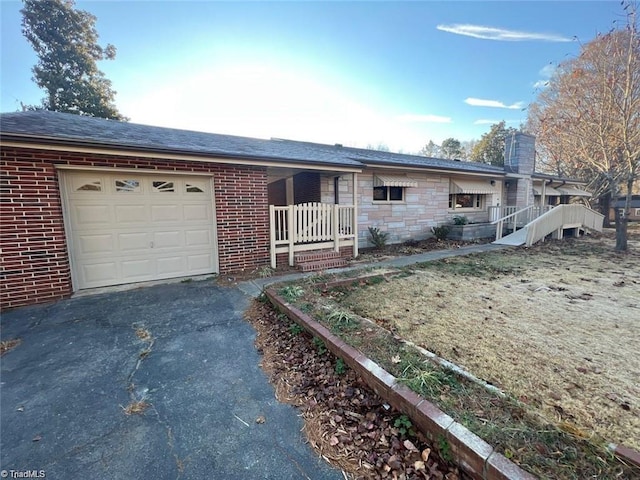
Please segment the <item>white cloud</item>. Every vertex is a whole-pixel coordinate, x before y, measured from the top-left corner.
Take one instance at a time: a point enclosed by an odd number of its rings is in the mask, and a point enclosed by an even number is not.
[[[544,77],[549,78],[553,75],[557,67],[554,64],[550,63],[546,65],[541,69],[540,68],[539,74]]]
[[[544,78],[537,81],[533,84],[533,88],[540,88],[540,89],[548,87],[549,80],[554,74],[557,67],[553,64],[549,63],[539,70],[539,75]]]
[[[442,25],[437,25],[437,29],[443,31],[460,35],[489,40],[506,41],[536,41],[559,42],[568,42],[572,40],[561,35],[544,33],[538,33],[510,30],[499,28],[467,24],[460,24]]]
[[[428,114],[424,115],[416,114],[404,114],[396,117],[397,121],[409,123],[452,123],[452,119],[449,117]]]
[[[495,100],[480,99],[471,97],[467,98],[464,102],[472,106],[487,107],[495,108],[512,109],[520,109],[524,107],[524,102],[517,102],[511,105],[507,105],[502,102]]]

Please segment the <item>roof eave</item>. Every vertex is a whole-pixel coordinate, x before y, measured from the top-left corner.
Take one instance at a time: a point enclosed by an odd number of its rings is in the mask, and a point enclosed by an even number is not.
[[[132,156],[158,157],[162,158],[181,159],[208,163],[215,162],[216,159],[233,163],[261,166],[276,166],[280,163],[285,163],[289,166],[325,167],[329,170],[336,170],[361,173],[363,166],[331,162],[324,162],[295,158],[233,154],[211,151],[207,152],[177,149],[137,146],[104,142],[89,141],[76,139],[0,132],[0,145],[7,145],[16,143],[21,145],[35,148],[45,145],[51,147],[71,147],[78,151],[88,150],[93,151],[100,150],[100,154],[128,154]]]
[[[382,161],[368,161],[361,160],[364,164],[365,167],[388,168],[401,168],[405,170],[416,171],[435,171],[441,173],[471,174],[475,175],[492,176],[505,176],[505,171],[494,171],[496,172],[477,170],[457,169],[453,168],[433,166],[408,165],[396,164],[392,164]]]

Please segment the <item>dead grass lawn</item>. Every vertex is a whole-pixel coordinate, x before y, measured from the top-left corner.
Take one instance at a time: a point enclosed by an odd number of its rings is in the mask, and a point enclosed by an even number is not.
[[[551,421],[577,427],[580,431],[640,450],[640,252],[640,227],[630,229],[630,253],[619,255],[613,253],[613,238],[610,232],[597,237],[548,243],[528,249],[516,249],[469,257],[458,257],[428,264],[406,277],[351,291],[342,301],[357,313],[377,321],[407,339],[453,362],[520,399]]]

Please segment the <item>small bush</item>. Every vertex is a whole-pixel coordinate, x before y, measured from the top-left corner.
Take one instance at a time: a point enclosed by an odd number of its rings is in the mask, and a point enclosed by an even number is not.
[[[304,290],[300,287],[295,285],[291,285],[282,288],[278,293],[288,302],[291,303],[295,302],[300,297],[304,294]]]
[[[465,225],[469,223],[469,219],[465,216],[462,216],[458,215],[453,217],[453,223],[456,225]]]
[[[294,322],[292,323],[291,323],[288,329],[289,329],[290,333],[297,336],[303,332],[304,332],[304,328],[298,324]]]
[[[373,243],[376,248],[381,249],[385,247],[389,233],[380,231],[377,227],[368,227],[369,234],[371,243]]]
[[[346,371],[347,367],[343,359],[339,358],[336,361],[334,369],[335,369],[335,373],[339,375],[343,375]]]
[[[440,226],[432,227],[431,230],[434,236],[437,240],[442,240],[446,239],[450,231],[450,227],[446,225],[442,225]]]

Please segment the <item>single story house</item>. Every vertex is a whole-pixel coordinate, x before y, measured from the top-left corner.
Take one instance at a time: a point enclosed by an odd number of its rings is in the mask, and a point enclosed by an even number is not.
[[[630,209],[628,217],[628,221],[640,221],[640,195],[632,195],[630,206]],[[611,222],[615,221],[615,211],[617,208],[624,217],[624,212],[626,201],[626,197],[619,197],[613,204],[610,208],[609,217]]]
[[[521,133],[508,140],[506,168],[484,164],[278,139],[267,140],[163,128],[47,111],[32,111],[0,114],[0,163],[1,221],[0,300],[2,309],[67,297],[75,291],[113,285],[197,275],[254,271],[269,264],[278,266],[293,259],[293,252],[328,247],[345,256],[357,256],[358,248],[369,246],[368,226],[388,232],[390,243],[431,236],[431,227],[447,223],[456,215],[464,215],[473,221],[486,221],[502,216],[506,210],[563,201],[572,196],[589,196],[576,181],[535,174],[534,137]]]

